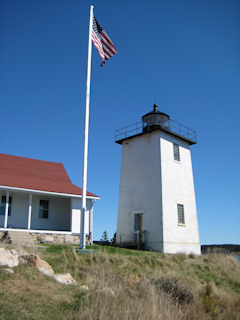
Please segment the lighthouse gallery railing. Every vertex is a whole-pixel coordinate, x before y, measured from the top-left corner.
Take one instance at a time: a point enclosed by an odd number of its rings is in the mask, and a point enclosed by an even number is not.
[[[161,123],[156,123],[154,124],[160,127],[158,128],[168,132],[171,132],[185,139],[191,140],[194,143],[198,142],[197,141],[196,135],[196,131],[193,130],[173,120],[169,119],[164,125]],[[143,133],[143,128],[147,127],[146,126],[142,121],[135,123],[119,129],[115,131],[115,142],[120,141],[127,138]]]

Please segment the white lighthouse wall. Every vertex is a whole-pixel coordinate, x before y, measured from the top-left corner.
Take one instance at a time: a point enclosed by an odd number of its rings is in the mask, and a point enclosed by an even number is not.
[[[145,248],[148,249],[162,251],[162,244],[163,240],[162,235],[161,191],[161,176],[160,153],[160,132],[157,131],[150,134],[146,134],[126,140],[122,144],[122,149],[121,170],[119,194],[118,219],[117,232],[117,243],[126,244],[133,242],[134,236],[134,214],[142,214],[142,220],[143,224]]]
[[[196,207],[194,186],[192,168],[191,156],[189,143],[179,138],[162,131],[161,132],[161,153],[162,199],[163,229],[163,238],[164,246],[163,251],[167,253],[175,253],[179,252],[200,254],[200,248],[198,227]],[[178,217],[177,204],[182,204],[184,207],[185,225],[178,225]],[[173,151],[173,143],[179,144],[180,157],[180,161],[174,160]]]

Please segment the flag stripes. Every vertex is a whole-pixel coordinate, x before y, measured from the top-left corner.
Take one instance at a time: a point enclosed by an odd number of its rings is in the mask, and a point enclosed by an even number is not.
[[[92,32],[92,40],[94,45],[98,51],[100,56],[101,56],[102,59],[106,58],[105,57],[102,46],[101,41],[96,35],[93,30]]]
[[[101,58],[103,59],[101,65],[102,66],[104,65],[107,60],[108,60],[117,53],[117,51],[112,42],[106,33],[96,19],[94,15],[93,18],[92,38],[92,40],[94,45],[97,49]]]

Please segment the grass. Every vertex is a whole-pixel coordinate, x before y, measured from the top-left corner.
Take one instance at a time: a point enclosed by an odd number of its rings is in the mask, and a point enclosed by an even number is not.
[[[86,248],[98,251],[90,254],[80,254],[76,253],[77,246],[63,245],[48,245],[43,248],[34,250],[42,259],[50,263],[56,273],[62,273],[69,272],[78,281],[79,286],[64,286],[45,276],[32,267],[27,265],[16,268],[13,275],[5,274],[0,267],[0,320],[31,319],[36,320],[45,319],[74,320],[100,320],[121,319],[125,320],[192,319],[212,319],[225,320],[240,319],[240,263],[230,255],[211,253],[199,257],[192,255],[171,255],[160,253],[130,250],[111,247],[104,247],[96,245]],[[88,285],[89,291],[83,291],[78,287],[81,285]]]

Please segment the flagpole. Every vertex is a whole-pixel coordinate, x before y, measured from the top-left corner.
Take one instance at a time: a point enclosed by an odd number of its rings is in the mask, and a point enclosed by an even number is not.
[[[80,249],[85,249],[85,223],[86,203],[86,199],[87,177],[87,172],[88,150],[88,143],[89,121],[89,114],[90,92],[90,87],[91,69],[91,65],[92,43],[92,36],[93,14],[93,6],[91,6],[90,11],[89,29],[88,52],[87,69],[86,92],[85,118],[84,140],[83,157],[83,161],[82,184],[82,206],[80,224],[81,229],[80,234]]]

